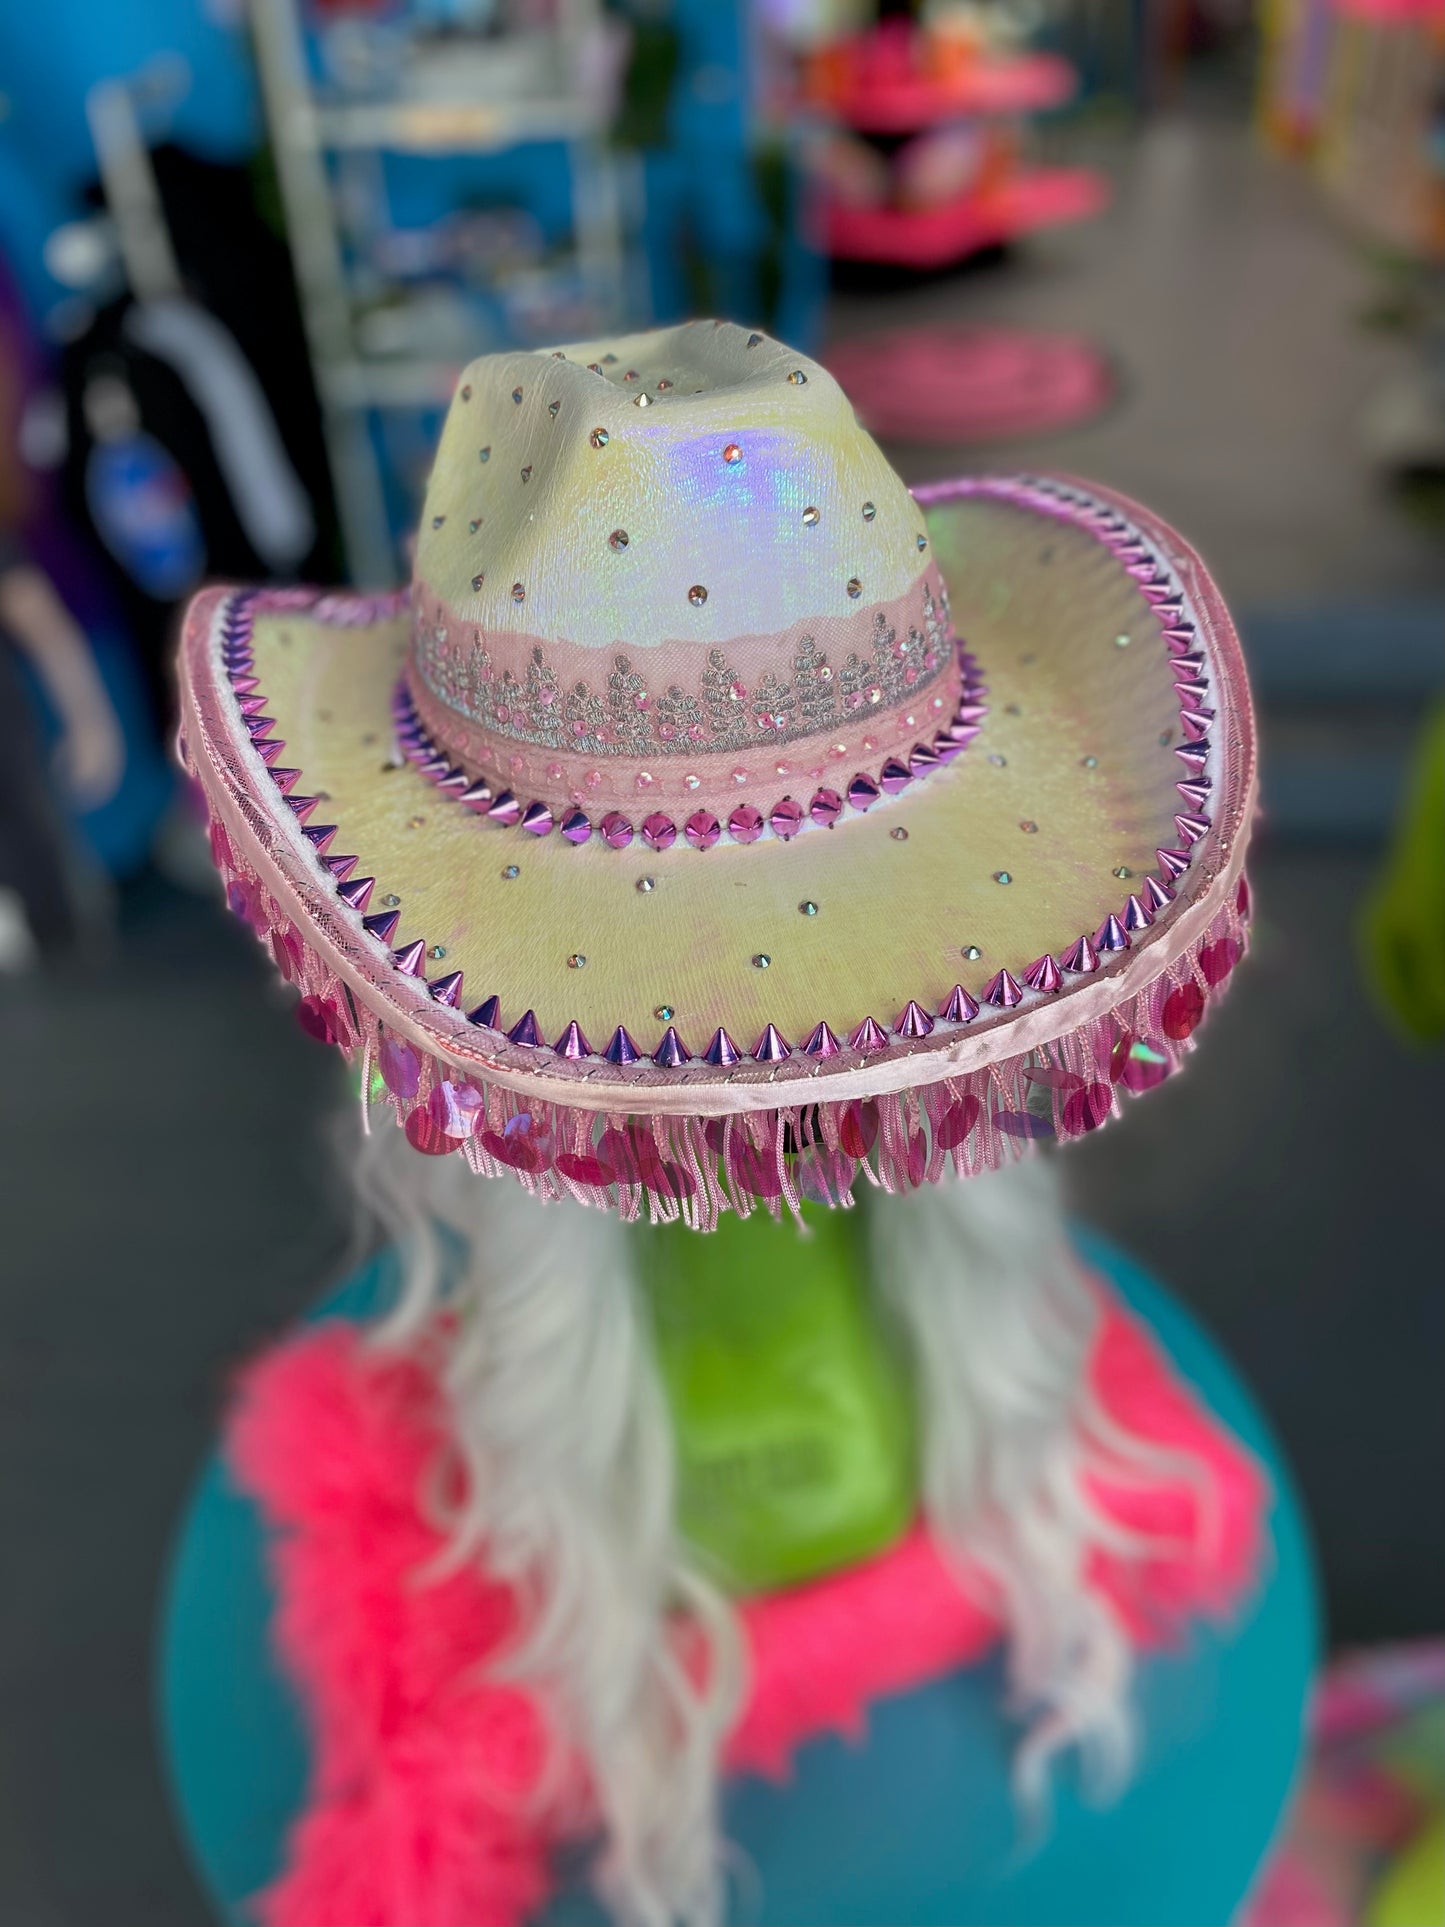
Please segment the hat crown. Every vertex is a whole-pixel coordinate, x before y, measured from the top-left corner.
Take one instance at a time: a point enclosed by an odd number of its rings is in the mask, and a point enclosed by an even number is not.
[[[953,670],[943,587],[931,560],[923,514],[822,366],[753,330],[706,320],[619,339],[479,358],[461,375],[427,492],[415,563],[411,690],[432,734],[461,765],[549,803],[634,804],[641,789],[658,802],[720,805],[723,796],[790,745],[801,769],[820,776],[828,737],[842,777],[947,721]]]
[[[429,484],[416,553],[415,578],[495,642],[512,636],[599,650],[715,645],[893,601],[921,574],[924,515],[856,417],[839,385],[819,364],[752,330],[704,321],[604,342],[481,357],[465,370],[455,392]]]

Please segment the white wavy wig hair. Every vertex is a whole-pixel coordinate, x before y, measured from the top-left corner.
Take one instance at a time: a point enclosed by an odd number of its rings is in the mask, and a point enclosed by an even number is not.
[[[540,1205],[515,1183],[480,1181],[461,1160],[423,1158],[389,1130],[363,1140],[360,1191],[402,1253],[402,1296],[374,1342],[398,1349],[413,1343],[444,1303],[458,1315],[443,1378],[466,1496],[447,1514],[448,1564],[474,1559],[519,1588],[531,1607],[529,1635],[498,1666],[538,1686],[589,1773],[606,1839],[597,1883],[625,1927],[711,1927],[724,1916],[726,1853],[718,1822],[721,1749],[744,1689],[744,1653],[734,1611],[676,1532],[674,1439],[627,1227],[605,1214],[568,1204]],[[869,1202],[870,1267],[882,1314],[898,1321],[915,1374],[921,1504],[937,1540],[967,1585],[985,1588],[1006,1623],[1010,1707],[1022,1724],[1014,1774],[1023,1812],[1037,1822],[1046,1811],[1050,1762],[1077,1747],[1089,1785],[1103,1798],[1125,1781],[1135,1752],[1130,1643],[1106,1601],[1085,1579],[1096,1547],[1140,1546],[1102,1513],[1091,1495],[1092,1480],[1188,1474],[1191,1467],[1120,1430],[1092,1396],[1088,1367],[1101,1308],[1071,1253],[1053,1161],[1036,1156],[997,1173]],[[685,1614],[707,1653],[703,1668],[685,1668],[667,1631]]]

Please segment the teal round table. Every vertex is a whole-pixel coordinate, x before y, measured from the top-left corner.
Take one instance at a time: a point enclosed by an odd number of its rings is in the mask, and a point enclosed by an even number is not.
[[[1216,1415],[1263,1459],[1274,1483],[1273,1556],[1256,1592],[1227,1628],[1196,1627],[1181,1648],[1141,1661],[1136,1688],[1143,1735],[1142,1763],[1124,1795],[1102,1809],[1083,1800],[1070,1769],[1059,1773],[1049,1831],[1037,1846],[1024,1844],[1007,1774],[1018,1731],[1001,1717],[1005,1688],[998,1659],[873,1705],[862,1744],[825,1736],[802,1747],[786,1786],[745,1777],[729,1785],[723,1823],[738,1852],[729,1921],[800,1927],[1226,1927],[1246,1900],[1282,1821],[1302,1751],[1302,1724],[1320,1636],[1311,1555],[1292,1483],[1260,1413],[1229,1365],[1189,1315],[1118,1251],[1083,1235],[1083,1255],[1146,1321]],[[219,1921],[238,1927],[253,1919],[246,1902],[275,1877],[307,1783],[308,1744],[297,1706],[268,1644],[271,1609],[262,1525],[216,1458],[203,1470],[180,1528],[165,1594],[158,1656],[160,1728],[176,1810]],[[394,1277],[385,1257],[364,1268],[315,1314],[365,1319],[386,1302]],[[582,1885],[561,1891],[544,1916],[545,1927],[581,1927],[607,1917]]]

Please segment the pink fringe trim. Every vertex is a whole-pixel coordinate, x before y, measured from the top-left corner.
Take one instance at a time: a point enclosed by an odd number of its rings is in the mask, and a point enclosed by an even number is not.
[[[484,1665],[516,1632],[515,1598],[473,1565],[434,1581],[418,1575],[442,1544],[417,1503],[446,1443],[435,1383],[423,1363],[376,1354],[353,1327],[331,1322],[265,1355],[243,1375],[227,1441],[230,1464],[270,1526],[278,1648],[308,1712],[315,1747],[308,1805],[291,1832],[289,1866],[256,1906],[268,1927],[520,1927],[552,1891],[551,1849],[586,1837],[595,1823],[583,1772],[556,1748],[541,1698],[487,1678]],[[750,1698],[726,1748],[728,1767],[785,1779],[799,1745],[823,1731],[862,1737],[868,1704],[977,1661],[1001,1632],[981,1586],[964,1591],[920,1525],[885,1555],[799,1588],[742,1604],[750,1667]],[[1099,1488],[1099,1499],[1119,1523],[1151,1534],[1155,1550],[1095,1552],[1089,1572],[1141,1646],[1175,1637],[1193,1613],[1224,1614],[1249,1588],[1261,1557],[1268,1492],[1256,1464],[1200,1407],[1150,1337],[1108,1297],[1091,1372],[1104,1408],[1128,1430],[1192,1460],[1198,1476]]]
[[[878,1096],[802,1103],[722,1117],[607,1112],[538,1099],[483,1078],[467,1078],[386,1025],[357,1000],[234,851],[222,824],[212,820],[210,845],[232,909],[249,924],[301,998],[297,1014],[306,1031],[360,1061],[368,1126],[377,1108],[389,1109],[418,1152],[461,1155],[480,1175],[511,1175],[542,1200],[568,1197],[615,1211],[626,1220],[682,1221],[699,1230],[713,1230],[722,1212],[797,1211],[801,1199],[848,1207],[860,1181],[896,1193],[936,1181],[949,1166],[963,1176],[997,1168],[1041,1139],[1085,1136],[1122,1112],[1124,1098],[1152,1088],[1177,1071],[1193,1046],[1193,1033],[1222,992],[1246,948],[1250,893],[1244,879],[1202,936],[1144,989],[1048,1044],[1001,1058],[985,1069]]]

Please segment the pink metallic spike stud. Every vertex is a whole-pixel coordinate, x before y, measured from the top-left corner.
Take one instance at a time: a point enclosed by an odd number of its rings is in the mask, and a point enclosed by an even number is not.
[[[324,854],[337,834],[337,825],[305,825],[302,830],[303,836],[310,842],[319,854]]]
[[[247,694],[239,696],[238,707],[243,716],[249,716],[258,714],[264,711],[267,699],[262,695],[256,694]]]
[[[344,882],[356,868],[359,858],[353,855],[327,855],[323,860],[324,866],[338,883]]]
[[[1070,974],[1088,974],[1098,970],[1099,959],[1094,946],[1086,935],[1081,935],[1063,955],[1061,960],[1063,969]]]
[[[852,808],[864,813],[878,800],[881,793],[879,787],[868,777],[860,772],[854,776],[848,786],[847,799]]]
[[[1164,875],[1172,882],[1183,875],[1189,866],[1191,858],[1189,850],[1171,849],[1156,849],[1156,858]]]
[[[607,1061],[617,1066],[626,1066],[634,1064],[640,1060],[641,1054],[625,1028],[619,1024],[604,1052]]]
[[[407,945],[392,952],[393,963],[399,973],[414,977],[423,977],[427,946],[424,938],[417,938]]]
[[[305,822],[313,814],[320,800],[313,796],[300,796],[293,794],[286,794],[284,802],[300,822]]]
[[[843,811],[843,800],[837,791],[823,786],[815,792],[810,802],[809,814],[815,826],[831,828]]]
[[[1157,877],[1150,875],[1144,879],[1142,889],[1146,907],[1155,914],[1174,901],[1175,893]]]
[[[791,1055],[791,1048],[770,1021],[765,1027],[752,1053],[754,1060],[760,1062],[780,1062]]]
[[[870,1015],[863,1020],[851,1034],[849,1041],[852,1048],[865,1053],[885,1048],[888,1042],[887,1035]]]
[[[684,825],[684,835],[689,845],[698,850],[707,850],[715,846],[721,837],[721,826],[717,817],[707,810],[700,809],[688,817]]]
[[[494,794],[489,784],[484,781],[479,780],[462,791],[457,799],[465,806],[477,813],[484,813],[488,811],[493,801]]]
[[[284,795],[288,796],[294,789],[301,776],[300,770],[287,768],[272,767],[268,772],[272,780]]]
[[[1179,814],[1174,819],[1182,840],[1190,844],[1198,843],[1207,833],[1210,827],[1209,818],[1198,814]]]
[[[499,997],[494,993],[468,1014],[467,1020],[470,1024],[495,1030],[500,1030],[501,1007]]]
[[[374,879],[369,877],[346,880],[338,885],[337,894],[353,911],[361,912],[365,911],[374,889]]]
[[[262,715],[254,715],[244,718],[244,726],[253,740],[266,736],[276,725],[276,719]]]
[[[513,1043],[526,1046],[539,1046],[544,1042],[533,1011],[528,1009],[507,1033],[508,1040]]]
[[[1123,919],[1124,928],[1132,934],[1137,934],[1147,928],[1152,922],[1152,914],[1137,894],[1131,894],[1126,901]]]
[[[969,1023],[978,1015],[979,1004],[962,985],[955,985],[939,1011],[940,1018],[951,1023]]]
[[[429,989],[433,1000],[439,1004],[452,1008],[459,1007],[463,976],[463,972],[456,970],[445,974],[430,982]]]
[[[520,818],[520,827],[525,831],[539,837],[549,834],[555,825],[552,811],[541,801],[533,801],[527,805]]]
[[[675,1028],[669,1024],[652,1059],[653,1063],[662,1068],[678,1068],[687,1060],[687,1054]]]
[[[571,1020],[554,1047],[555,1054],[571,1060],[578,1060],[591,1054],[591,1048],[576,1020]]]
[[[437,779],[437,788],[446,793],[460,796],[466,793],[470,785],[467,775],[460,767],[453,766]]]
[[[803,807],[792,797],[784,797],[771,811],[768,821],[775,837],[783,841],[791,840],[801,829],[804,819]]]
[[[523,806],[510,790],[502,790],[485,812],[489,819],[508,827],[515,826],[520,820]]]
[[[377,938],[385,945],[389,946],[400,921],[400,911],[394,909],[373,915],[363,917],[363,928],[371,935]]]
[[[1026,972],[1023,981],[1027,988],[1044,993],[1055,993],[1062,987],[1062,974],[1052,955],[1047,953],[1032,964]]]
[[[1199,781],[1179,781],[1175,786],[1177,791],[1191,807],[1194,811],[1202,811],[1208,802],[1212,785],[1207,779]]]
[[[1130,946],[1130,938],[1117,916],[1111,913],[1104,921],[1094,935],[1093,942],[1096,952],[1117,952]]]
[[[882,788],[888,795],[898,795],[912,780],[908,767],[896,758],[891,758],[883,765],[879,780]]]
[[[911,998],[895,1020],[893,1028],[898,1036],[908,1039],[918,1039],[929,1035],[933,1028],[933,1019]]]
[[[923,776],[937,768],[939,761],[937,754],[926,744],[920,742],[915,744],[908,760],[908,765],[911,775],[916,778]]]
[[[1214,711],[1205,709],[1189,710],[1181,710],[1180,719],[1187,740],[1192,742],[1204,740],[1208,733],[1209,727],[1214,719]]]
[[[1208,684],[1202,680],[1180,681],[1176,680],[1175,687],[1177,697],[1183,706],[1192,709],[1203,702],[1208,692]]]
[[[264,763],[269,766],[273,765],[278,761],[286,746],[284,739],[278,739],[267,742],[253,741],[253,745]]]
[[[446,757],[438,755],[423,760],[419,766],[419,772],[422,776],[435,783],[440,781],[449,771],[450,765]]]
[[[1023,989],[1006,969],[1001,969],[990,982],[985,991],[985,1001],[998,1008],[1013,1009],[1023,1000]]]
[[[640,832],[643,842],[653,851],[665,851],[673,846],[677,835],[676,825],[670,817],[660,812],[652,812],[641,821]]]
[[[804,1053],[821,1059],[826,1059],[838,1053],[841,1048],[840,1042],[826,1022],[820,1022],[811,1033],[802,1047]]]
[[[729,1067],[737,1064],[740,1060],[740,1054],[725,1030],[719,1026],[704,1055],[704,1061],[715,1067]]]
[[[1197,743],[1176,748],[1174,753],[1185,765],[1192,776],[1197,777],[1203,773],[1207,765],[1209,752],[1207,743]]]
[[[589,840],[591,833],[590,819],[580,810],[574,809],[564,816],[559,826],[562,837],[572,845],[581,845]]]
[[[609,811],[600,820],[598,828],[603,840],[613,850],[625,848],[631,843],[634,833],[631,821],[618,811]]]

